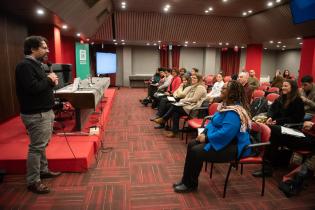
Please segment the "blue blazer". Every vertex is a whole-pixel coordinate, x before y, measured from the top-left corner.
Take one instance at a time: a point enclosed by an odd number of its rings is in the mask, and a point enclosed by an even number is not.
[[[240,154],[244,147],[245,147],[251,143],[249,133],[248,131],[244,132],[240,132],[241,122],[239,115],[234,111],[227,111],[223,112],[217,112],[214,116],[211,121],[206,127],[206,134],[208,142],[205,146],[203,150],[209,151],[212,147],[216,152],[222,149],[226,146],[236,137],[237,139],[238,158],[240,158]],[[247,156],[251,153],[250,149],[247,149],[243,156]]]

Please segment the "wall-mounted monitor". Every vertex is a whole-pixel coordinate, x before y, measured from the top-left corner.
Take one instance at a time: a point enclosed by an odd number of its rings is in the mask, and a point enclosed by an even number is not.
[[[315,20],[315,0],[291,0],[290,4],[293,21],[296,24],[303,23],[303,22]]]
[[[108,53],[100,52],[96,52],[96,73],[99,74],[107,74],[116,73],[116,65],[117,67],[116,60],[116,54],[114,53]]]

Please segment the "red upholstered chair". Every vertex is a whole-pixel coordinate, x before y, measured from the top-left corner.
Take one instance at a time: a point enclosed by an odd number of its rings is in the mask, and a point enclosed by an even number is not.
[[[280,91],[278,87],[270,87],[268,90],[269,93],[279,93]]]
[[[260,86],[256,89],[258,90],[267,91],[267,89],[270,87],[268,86]]]
[[[272,104],[276,99],[280,97],[280,95],[276,93],[271,93],[267,95],[266,98],[269,104],[270,102]]]
[[[270,128],[266,125],[261,123],[256,123],[256,122],[252,124],[252,130],[260,133],[261,143],[251,144],[246,147],[242,152],[241,150],[241,156],[244,151],[248,148],[254,149],[257,150],[259,149],[259,154],[258,154],[254,156],[244,157],[239,159],[235,159],[235,160],[230,162],[230,165],[226,176],[223,194],[223,198],[225,198],[227,186],[231,170],[234,165],[237,169],[238,164],[241,164],[241,175],[243,172],[243,165],[246,164],[261,164],[262,166],[262,171],[264,171],[264,158],[263,160],[264,147],[270,144],[269,140],[271,131],[270,132]],[[263,173],[262,180],[262,187],[261,196],[265,195],[264,194],[265,184],[265,177]],[[212,177],[213,163],[211,163],[210,176],[210,180]]]
[[[206,126],[213,115],[217,112],[219,103],[212,103],[208,108],[208,116],[202,119],[200,118],[193,118],[187,121],[188,127],[194,129],[202,128]],[[187,132],[186,134],[186,145],[188,140],[188,137]]]
[[[213,77],[214,79],[213,75],[207,75],[204,79],[205,84],[208,86],[212,86],[213,84]]]
[[[252,99],[255,100],[253,99],[264,97],[265,93],[263,90],[254,90],[252,94]]]
[[[266,86],[270,87],[272,85],[268,82],[263,82],[262,81],[261,86]]]

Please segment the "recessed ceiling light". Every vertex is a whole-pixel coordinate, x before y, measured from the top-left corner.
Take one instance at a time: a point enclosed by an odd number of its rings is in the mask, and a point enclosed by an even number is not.
[[[153,45],[156,46],[158,44],[154,43]]]
[[[170,8],[170,5],[168,4],[164,7],[166,8]]]
[[[196,44],[196,42],[194,41],[191,43]]]
[[[113,43],[116,45],[118,45],[118,43]]]
[[[64,29],[67,29],[69,27],[66,25],[62,25],[63,30]]]
[[[222,42],[219,42],[219,45],[222,45]]]
[[[126,5],[126,2],[121,2],[122,5]]]
[[[36,13],[39,15],[44,15],[44,13],[45,13],[43,9],[37,9]]]
[[[299,40],[302,38],[300,37],[295,38],[298,40]]]
[[[185,44],[188,44],[190,42],[186,41],[185,40]]]
[[[282,48],[282,52],[283,51],[286,49]]]
[[[124,42],[126,40],[121,40],[121,42]]]
[[[94,42],[91,42],[91,45],[94,45]]]
[[[122,44],[123,45],[125,45],[124,41]]]
[[[247,12],[243,12],[242,15],[245,16],[247,15]]]
[[[223,2],[227,2],[229,0],[222,0]]]
[[[209,11],[207,10],[205,10],[205,13],[209,13]]]
[[[264,50],[267,50],[267,48],[264,48]]]
[[[242,49],[246,47],[242,46],[241,46]]]
[[[268,7],[272,7],[273,6],[273,2],[269,1],[267,4]]]
[[[170,9],[166,7],[162,10],[164,10],[166,12]]]
[[[280,44],[283,42],[279,41],[276,43]]]
[[[145,44],[149,46],[150,44],[151,43],[147,43]]]
[[[272,40],[270,40],[269,43],[272,44],[275,42]]]
[[[225,45],[229,45],[229,43],[225,43]]]
[[[81,37],[79,36],[82,34],[78,33],[76,35],[77,37]]]
[[[209,11],[213,11],[213,7],[209,7],[208,9]]]
[[[88,37],[86,40],[87,42],[91,40],[89,39]]]
[[[126,5],[123,5],[121,6],[123,10],[124,9],[126,8]]]
[[[281,45],[276,45],[277,48],[281,47],[279,46]]]
[[[160,39],[158,42],[159,43],[161,43]]]
[[[300,42],[299,44],[302,45],[304,43]]]
[[[251,14],[252,12],[252,10],[248,10],[248,13]]]
[[[276,0],[276,3],[280,3],[282,1],[280,0]]]
[[[281,46],[284,48],[286,48],[286,45]]]
[[[185,44],[184,46],[187,47],[189,45]]]
[[[113,39],[113,42],[116,42],[116,39]]]

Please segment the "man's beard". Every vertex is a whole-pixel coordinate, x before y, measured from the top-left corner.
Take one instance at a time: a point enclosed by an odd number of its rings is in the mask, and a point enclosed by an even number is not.
[[[36,59],[43,63],[46,63],[48,60],[48,55],[47,54],[43,56]]]

